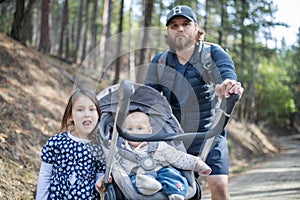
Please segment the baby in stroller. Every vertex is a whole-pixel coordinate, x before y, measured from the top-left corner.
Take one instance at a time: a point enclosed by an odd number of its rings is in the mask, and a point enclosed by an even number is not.
[[[188,184],[187,180],[178,169],[196,171],[205,176],[210,174],[211,169],[201,158],[191,155],[179,150],[163,141],[151,142],[137,142],[124,140],[123,147],[130,152],[135,154],[137,161],[147,158],[147,163],[153,163],[152,170],[148,167],[144,167],[145,163],[137,167],[137,162],[128,159],[124,159],[124,161],[121,165],[130,177],[132,183],[139,193],[146,195],[152,195],[161,190],[167,196],[169,200],[184,200],[187,194]],[[131,112],[126,118],[124,126],[127,133],[134,134],[152,134],[152,128],[149,116],[148,115],[138,110]]]
[[[139,149],[143,149],[143,144],[149,144],[149,148],[145,148],[149,153],[145,152],[144,156],[138,156],[129,151],[130,144],[122,137],[120,133],[125,130],[124,125],[128,113],[139,110],[140,112],[147,113],[150,119],[152,127],[151,126],[152,135],[148,131],[143,134],[136,134],[142,137],[144,135],[159,136],[166,138],[171,135],[175,135],[182,132],[180,125],[173,114],[167,101],[159,92],[148,86],[140,84],[133,84],[133,91],[131,95],[123,94],[124,91],[119,91],[123,83],[107,88],[97,95],[100,105],[102,113],[101,119],[99,125],[99,134],[98,139],[100,143],[107,160],[107,170],[105,177],[113,176],[113,184],[105,182],[107,190],[104,195],[104,199],[111,200],[121,199],[166,200],[173,194],[177,194],[181,195],[181,199],[199,199],[199,194],[201,197],[201,191],[193,170],[199,171],[204,175],[210,174],[210,169],[200,158],[189,156],[186,151],[182,141],[178,140],[162,142],[155,147],[155,142],[142,142],[135,150]],[[147,172],[147,175],[151,174],[155,177],[156,176],[154,172],[158,169],[166,169],[168,166],[168,172],[175,171],[175,168],[170,168],[169,160],[154,152],[167,145],[167,144],[173,147],[168,146],[169,150],[164,152],[164,154],[175,161],[170,163],[176,167],[176,171],[180,176],[182,187],[184,187],[184,192],[180,193],[176,192],[168,193],[163,193],[171,189],[164,189],[164,183],[160,183],[158,179],[154,179],[149,176],[131,176],[141,172]],[[128,104],[124,107],[120,106],[125,95],[128,100]],[[155,157],[157,155],[163,159],[163,162],[156,162],[151,156]],[[176,151],[180,156],[175,159],[175,153],[166,153],[172,150]],[[172,197],[179,199],[178,195]],[[118,116],[122,114],[123,118]],[[144,169],[139,166],[143,165]],[[179,169],[180,168],[185,168],[185,170]]]

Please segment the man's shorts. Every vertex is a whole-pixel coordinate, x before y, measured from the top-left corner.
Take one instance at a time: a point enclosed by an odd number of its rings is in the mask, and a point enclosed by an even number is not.
[[[226,136],[220,135],[216,138],[215,143],[215,144],[209,153],[207,158],[205,162],[212,168],[212,171],[210,175],[223,175],[221,174],[228,175],[229,173],[229,167],[228,152],[228,148],[227,143]]]
[[[229,173],[228,149],[225,130],[223,130],[221,134],[215,138],[215,142],[214,145],[210,151],[205,161],[212,169],[212,171],[210,175],[228,175]],[[189,153],[193,155],[198,156],[200,155],[199,150],[203,148],[204,142],[200,141],[194,141],[191,146],[187,149]]]

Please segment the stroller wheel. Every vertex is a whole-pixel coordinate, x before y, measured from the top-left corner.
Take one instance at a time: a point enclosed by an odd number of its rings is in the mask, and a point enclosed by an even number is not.
[[[115,183],[111,183],[113,184],[109,184],[105,193],[104,200],[127,200],[121,191]]]
[[[201,200],[201,191],[202,193],[200,185],[197,179],[195,179],[196,188],[196,192],[194,196],[191,198],[189,199],[192,200]]]

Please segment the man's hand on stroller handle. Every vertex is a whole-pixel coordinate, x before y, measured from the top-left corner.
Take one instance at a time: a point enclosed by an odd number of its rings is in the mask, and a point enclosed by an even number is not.
[[[234,80],[226,79],[220,84],[216,84],[215,89],[216,92],[219,98],[222,98],[224,95],[227,99],[231,94],[237,94],[241,97],[244,91],[244,89],[241,85],[241,83]]]

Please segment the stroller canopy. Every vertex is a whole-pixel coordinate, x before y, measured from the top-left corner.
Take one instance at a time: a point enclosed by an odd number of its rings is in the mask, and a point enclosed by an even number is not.
[[[136,111],[141,111],[148,114],[150,118],[154,134],[165,134],[172,135],[182,131],[177,119],[173,116],[171,108],[168,102],[159,92],[152,88],[148,86],[141,84],[133,84],[134,89],[134,93],[130,96],[129,112]],[[115,118],[119,101],[119,90],[120,84],[118,84],[107,88],[97,95],[101,107],[102,115],[100,122],[100,129],[103,129],[103,133],[106,135],[111,131],[107,129],[113,128],[111,123],[114,123],[114,118]]]

